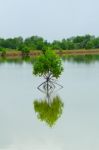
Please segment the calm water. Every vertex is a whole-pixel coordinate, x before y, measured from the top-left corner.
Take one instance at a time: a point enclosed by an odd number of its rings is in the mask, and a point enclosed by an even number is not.
[[[0,64],[0,150],[99,150],[99,61],[93,61],[89,63],[69,61],[65,61],[63,64],[65,69],[59,81],[64,88],[57,93],[61,98],[64,105],[63,112],[61,116],[54,126],[51,129],[46,123],[39,121],[33,107],[33,101],[36,99],[43,98],[45,95],[38,91],[36,87],[41,83],[44,79],[32,76],[32,65],[26,62],[18,64],[16,63],[9,63],[5,62]]]

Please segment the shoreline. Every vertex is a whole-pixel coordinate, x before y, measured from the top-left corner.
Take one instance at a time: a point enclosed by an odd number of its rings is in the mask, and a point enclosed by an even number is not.
[[[57,54],[61,56],[68,55],[99,55],[99,49],[94,49],[96,50],[93,49],[91,50],[54,50],[56,53]],[[6,57],[4,58],[11,58],[9,57],[14,58],[21,58],[27,56],[31,58],[34,57],[38,56],[42,54],[42,51],[38,50],[33,51],[35,50],[30,51],[28,55],[23,55],[21,51],[16,51],[18,50],[14,51],[16,50],[13,51],[13,50],[9,51],[6,51],[6,52],[5,56],[2,56],[2,52],[0,52],[0,58]]]

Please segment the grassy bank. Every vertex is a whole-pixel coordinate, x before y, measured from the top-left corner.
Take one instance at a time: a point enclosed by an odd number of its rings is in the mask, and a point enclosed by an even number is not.
[[[57,51],[58,54],[67,55],[88,55],[99,54],[99,49],[95,49],[87,50],[81,49],[83,50],[67,50]]]
[[[8,50],[4,52],[5,53],[0,52],[0,57],[5,57],[10,58],[8,57],[15,58],[20,58],[25,56],[34,57],[38,56],[43,53],[41,52],[43,51],[38,50],[34,50],[36,51],[32,50],[27,53],[22,53],[21,51],[15,50]],[[85,49],[81,50],[55,50],[57,54],[62,55],[90,55],[99,54],[99,49],[83,50]]]

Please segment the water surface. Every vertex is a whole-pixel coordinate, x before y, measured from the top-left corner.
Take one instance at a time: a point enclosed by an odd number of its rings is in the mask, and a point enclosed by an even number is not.
[[[43,78],[35,77],[32,74],[32,64],[24,62],[18,64],[16,63],[12,63],[4,62],[0,64],[0,124],[0,150],[60,150],[99,150],[99,62],[95,60],[89,63],[85,63],[85,61],[73,61],[67,60],[63,63],[64,67],[64,71],[59,81],[64,87],[64,88],[57,93],[61,98],[64,105],[63,112],[61,116],[54,126],[51,129],[45,122],[41,122],[37,117],[34,110],[33,105],[33,101],[36,99],[44,98],[44,94],[38,91],[37,87],[43,80]]]

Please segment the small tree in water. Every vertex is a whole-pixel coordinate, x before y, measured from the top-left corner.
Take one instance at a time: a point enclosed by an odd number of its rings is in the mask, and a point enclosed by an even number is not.
[[[53,91],[54,90],[56,86],[55,85],[62,87],[62,86],[58,84],[55,80],[55,78],[59,78],[63,70],[61,58],[55,54],[56,53],[51,50],[45,50],[42,55],[38,57],[34,63],[33,68],[33,74],[37,76],[42,76],[46,79],[45,80],[42,84],[41,83],[38,87],[39,90],[45,93],[46,93],[47,99],[41,100],[40,102],[36,100],[34,102],[34,106],[35,112],[36,112],[39,119],[46,122],[50,127],[52,127],[60,116],[61,116],[62,112],[63,104],[58,96],[54,97],[52,101],[51,102],[50,96]],[[43,86],[43,89],[40,87]],[[48,99],[48,103],[47,101]]]
[[[55,54],[56,53],[51,50],[46,50],[44,54],[38,57],[33,66],[33,73],[34,75],[43,76],[48,80],[52,77],[58,78],[61,74],[61,73],[63,70],[62,63],[60,57]]]
[[[46,89],[47,91],[51,89],[55,88],[55,84],[59,85],[52,79],[54,78],[58,79],[61,74],[63,70],[61,58],[55,54],[55,52],[51,50],[46,50],[42,55],[37,58],[33,66],[33,74],[37,76],[42,76],[47,80],[44,82],[40,85],[39,85],[38,89],[40,90],[40,87],[42,84],[44,89],[45,87],[44,91]]]

